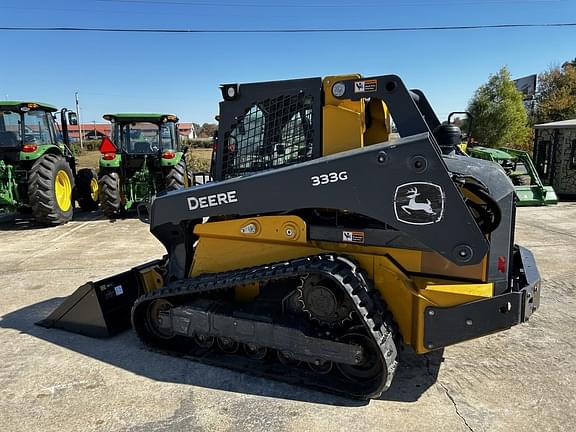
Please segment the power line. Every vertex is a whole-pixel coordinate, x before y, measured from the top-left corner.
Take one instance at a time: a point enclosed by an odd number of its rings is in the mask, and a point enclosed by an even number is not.
[[[0,31],[56,32],[92,32],[115,33],[158,33],[181,34],[185,33],[192,34],[243,34],[250,33],[254,34],[261,33],[361,33],[396,32],[441,31],[475,30],[484,29],[507,29],[530,28],[576,27],[576,22],[569,22],[567,23],[528,23],[506,24],[476,25],[442,26],[385,27],[359,28],[344,28],[340,29],[334,28],[318,28],[256,29],[189,29],[177,28],[173,29],[151,28],[109,28],[87,27],[0,27]]]
[[[260,3],[216,2],[192,0],[188,2],[175,0],[162,1],[156,0],[93,0],[100,3],[152,5],[167,5],[221,7],[252,7],[261,9],[272,8],[359,8],[358,3],[335,3],[331,2],[323,3],[308,3],[304,4],[284,3]],[[492,4],[502,5],[507,3],[514,4],[560,3],[565,0],[453,0],[433,1],[420,0],[418,1],[413,1],[394,3],[386,3],[382,2],[372,3],[362,3],[360,8],[373,7],[383,7],[388,8],[393,7],[416,6],[429,6],[450,5],[459,6],[463,5]]]

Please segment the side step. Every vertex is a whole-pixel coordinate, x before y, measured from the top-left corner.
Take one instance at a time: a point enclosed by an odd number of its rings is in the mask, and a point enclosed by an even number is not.
[[[163,281],[160,275],[156,270],[164,263],[164,259],[158,259],[133,268],[125,272],[94,282],[89,282],[81,286],[69,296],[46,318],[36,323],[37,325],[48,328],[56,328],[96,338],[108,337],[130,328],[131,324],[131,308],[136,299],[153,287],[157,288],[163,285]]]

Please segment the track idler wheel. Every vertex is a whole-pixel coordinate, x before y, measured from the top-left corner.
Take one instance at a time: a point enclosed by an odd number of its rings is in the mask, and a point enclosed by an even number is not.
[[[217,344],[218,346],[224,353],[229,354],[233,354],[237,352],[239,348],[239,343],[236,341],[228,337],[219,337],[217,340]]]
[[[340,338],[340,342],[355,344],[359,345],[363,347],[363,357],[358,359],[358,365],[337,364],[338,369],[344,377],[353,382],[363,382],[372,380],[384,372],[382,365],[378,357],[378,348],[372,339],[365,335],[358,333],[349,333]]]
[[[261,360],[265,358],[269,350],[265,347],[249,343],[251,344],[244,344],[243,347],[244,352],[246,355],[248,357],[255,360]]]
[[[163,327],[160,318],[160,313],[170,310],[173,306],[170,302],[164,299],[158,299],[151,302],[147,305],[145,317],[145,324],[148,331],[156,337],[162,339],[170,339],[174,337],[173,329]]]

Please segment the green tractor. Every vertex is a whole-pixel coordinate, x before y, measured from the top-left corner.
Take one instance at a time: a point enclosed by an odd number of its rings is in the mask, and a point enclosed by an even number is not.
[[[528,153],[524,151],[510,148],[494,148],[484,147],[473,143],[472,133],[473,116],[467,111],[449,113],[447,123],[468,130],[461,137],[461,141],[458,147],[463,153],[475,158],[491,161],[499,164],[504,170],[513,183],[518,200],[516,206],[536,206],[557,204],[558,200],[555,192],[552,186],[544,186]]]
[[[472,146],[468,145],[466,151],[470,156],[481,159],[493,161],[501,165],[513,182],[518,198],[517,206],[528,206],[549,205],[556,204],[558,201],[556,194],[552,186],[544,186],[528,153],[520,150],[507,148],[491,148],[480,146]]]
[[[90,211],[98,209],[98,185],[96,173],[88,168],[77,171],[74,151],[71,146],[68,131],[68,124],[77,125],[76,114],[63,108],[60,112],[61,130],[57,127],[55,119],[58,109],[53,106],[36,102],[0,101],[0,214],[12,213],[16,211],[31,212],[36,222],[46,226],[63,224],[72,219],[75,199],[83,210]]]
[[[147,113],[104,114],[104,119],[112,122],[111,139],[104,137],[100,146],[99,177],[102,212],[109,218],[121,217],[127,210],[149,202],[154,195],[160,192],[188,187],[190,183],[185,158],[179,141],[177,124],[178,118],[171,114]]]

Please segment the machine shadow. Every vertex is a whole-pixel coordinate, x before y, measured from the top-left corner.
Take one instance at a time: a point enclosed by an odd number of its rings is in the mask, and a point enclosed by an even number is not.
[[[62,302],[63,298],[53,298],[20,309],[0,317],[0,328],[13,329],[136,374],[159,381],[190,385],[239,393],[329,405],[355,407],[367,405],[370,401],[365,401],[336,396],[225,369],[202,364],[180,357],[174,357],[150,351],[143,346],[131,330],[107,339],[95,339],[57,329],[47,329],[34,324],[46,317]],[[417,355],[412,351],[404,350],[401,355],[401,361],[391,388],[380,397],[379,401],[416,402],[425,391],[435,383],[442,359],[443,351],[438,351],[425,355]]]
[[[0,231],[16,231],[39,230],[50,229],[54,227],[38,224],[30,214],[14,213],[15,214],[3,215],[0,218]],[[108,220],[111,224],[117,221],[115,220],[110,220],[99,211],[85,212],[87,211],[76,210],[72,221],[79,222],[104,221]],[[137,219],[138,217],[137,212],[129,212],[120,219]]]

